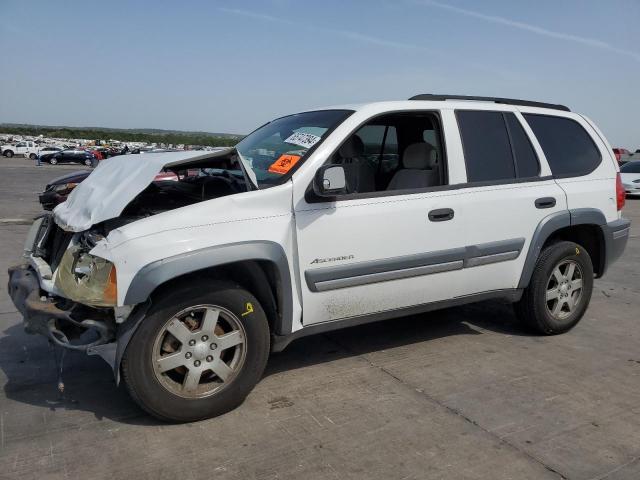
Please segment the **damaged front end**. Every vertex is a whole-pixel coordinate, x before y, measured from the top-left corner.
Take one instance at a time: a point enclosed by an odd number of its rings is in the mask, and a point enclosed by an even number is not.
[[[115,281],[109,282],[114,278],[104,265],[106,261],[101,259],[97,269],[91,264],[78,241],[80,234],[70,235],[59,228],[49,214],[37,219],[29,233],[24,255],[25,262],[9,269],[8,292],[14,304],[24,318],[25,330],[29,333],[43,335],[55,344],[70,349],[86,351],[90,348],[112,342],[115,337],[115,319],[112,306],[115,306]]]
[[[110,257],[109,235],[127,224],[169,211],[224,196],[245,192],[253,188],[234,149],[217,152],[182,152],[144,155],[142,159],[122,156],[103,161],[69,196],[67,201],[36,219],[27,236],[22,263],[9,269],[9,296],[24,318],[27,333],[41,334],[57,346],[102,356],[116,371],[120,336],[127,334],[127,320],[144,314],[146,304],[126,305],[118,298],[117,267]],[[160,171],[172,171],[177,180],[154,180]]]

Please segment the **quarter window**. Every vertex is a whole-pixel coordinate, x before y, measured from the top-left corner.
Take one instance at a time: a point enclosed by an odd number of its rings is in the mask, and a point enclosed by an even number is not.
[[[536,114],[523,114],[537,138],[549,163],[552,173],[558,176],[575,176],[586,175],[595,169],[601,162],[601,155],[591,137],[581,125],[572,119]]]

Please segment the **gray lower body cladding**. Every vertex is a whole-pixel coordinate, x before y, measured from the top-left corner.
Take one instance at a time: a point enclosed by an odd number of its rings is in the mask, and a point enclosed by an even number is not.
[[[512,260],[518,257],[525,243],[525,238],[512,239],[433,252],[344,265],[314,269],[305,271],[305,278],[310,291],[318,292],[406,278],[426,275]]]

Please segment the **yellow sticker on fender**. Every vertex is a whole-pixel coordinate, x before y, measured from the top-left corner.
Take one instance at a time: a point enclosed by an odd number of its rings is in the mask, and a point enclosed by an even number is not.
[[[279,157],[274,163],[269,166],[268,171],[272,173],[285,174],[300,160],[301,156],[295,155],[284,154]]]

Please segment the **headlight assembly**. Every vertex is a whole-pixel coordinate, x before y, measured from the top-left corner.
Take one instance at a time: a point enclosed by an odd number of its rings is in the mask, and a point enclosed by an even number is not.
[[[57,193],[67,193],[74,189],[78,184],[79,183],[70,182],[72,183],[68,183],[57,185],[52,189]]]
[[[66,250],[56,271],[54,283],[66,297],[79,303],[92,306],[105,307],[117,305],[117,283],[115,266],[110,262],[102,258],[94,256],[82,250],[79,245],[73,245]]]

